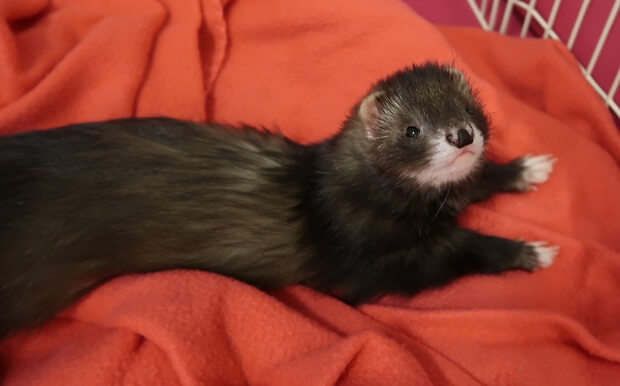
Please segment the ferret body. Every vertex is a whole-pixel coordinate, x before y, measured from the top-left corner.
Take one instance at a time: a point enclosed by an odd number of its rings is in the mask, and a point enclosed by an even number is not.
[[[354,304],[392,293],[411,295],[429,287],[440,286],[469,273],[498,273],[511,269],[533,270],[550,265],[557,251],[555,247],[488,236],[457,226],[456,217],[467,205],[501,191],[525,191],[547,179],[554,161],[549,156],[523,157],[502,165],[485,160],[484,152],[489,130],[486,116],[461,71],[432,63],[406,69],[378,82],[353,110],[336,137],[305,147],[276,134],[260,132],[250,128],[200,124],[164,118],[120,120],[80,124],[0,138],[0,337],[16,330],[43,323],[97,285],[118,275],[182,268],[205,270],[229,276],[267,290],[301,283]]]

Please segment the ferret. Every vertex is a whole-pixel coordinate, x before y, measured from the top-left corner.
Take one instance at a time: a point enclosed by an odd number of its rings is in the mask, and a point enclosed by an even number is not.
[[[514,269],[533,271],[551,265],[559,249],[544,242],[517,241],[479,233],[459,226],[456,218],[467,205],[501,192],[527,192],[548,179],[556,159],[549,155],[524,156],[502,165],[485,159],[485,149],[489,136],[489,120],[463,72],[446,64],[428,63],[409,67],[378,81],[352,110],[336,136],[304,146],[279,135],[248,127],[197,123],[166,118],[138,118],[76,124],[49,130],[0,137],[0,337],[47,321],[95,287],[118,275],[176,269],[197,269],[224,275],[269,290],[300,283],[354,305],[390,294],[411,295],[470,274],[495,274]]]

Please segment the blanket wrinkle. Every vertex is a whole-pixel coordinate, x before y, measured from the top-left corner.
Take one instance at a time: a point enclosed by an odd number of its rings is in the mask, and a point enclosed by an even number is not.
[[[536,334],[532,334],[525,336],[511,336],[512,342],[522,344],[537,342],[550,336],[554,338],[561,339],[591,356],[599,358],[620,366],[620,354],[612,345],[608,345],[602,342],[575,319],[557,313],[525,310],[497,309],[499,310],[476,310],[475,318],[485,319],[496,324],[496,329],[513,329],[514,325],[533,326],[544,326],[544,328],[536,330]],[[436,311],[431,314],[422,310],[418,311],[418,318],[427,322],[422,328],[437,329],[431,322],[439,320],[457,320],[466,323],[475,323],[471,310],[461,309],[445,309],[440,311]],[[392,306],[390,310],[375,314],[373,308],[378,306],[370,306],[372,311],[366,313],[375,317],[376,321],[386,326],[397,329],[405,335],[410,336],[418,331],[406,323],[406,318],[416,312],[408,309],[406,314],[391,318],[385,318],[392,310],[396,313],[404,311]],[[486,337],[484,333],[480,333],[477,337],[480,343],[484,343]],[[505,325],[497,323],[509,319],[509,323]],[[436,349],[431,343],[425,342],[430,347]]]

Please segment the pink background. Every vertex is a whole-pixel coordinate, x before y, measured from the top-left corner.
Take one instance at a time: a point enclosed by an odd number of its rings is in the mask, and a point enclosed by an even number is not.
[[[437,0],[433,1],[419,0],[403,0],[429,21],[440,24],[449,24],[480,27],[466,0]],[[587,65],[613,5],[614,0],[597,0],[591,2],[582,24],[580,32],[575,42],[573,52],[583,65]],[[612,28],[593,72],[593,76],[605,90],[609,90],[620,65],[620,23],[616,22]],[[583,0],[564,0],[560,6],[554,26],[555,30],[563,40],[567,41],[582,1]],[[539,0],[536,7],[546,19],[550,13],[554,0]],[[519,34],[521,27],[522,17],[514,14],[508,28],[509,34]],[[541,36],[543,31],[537,23],[532,19],[530,36]],[[500,24],[505,1],[501,1],[500,10],[496,24]],[[616,93],[615,99],[616,103],[620,103],[620,93]]]

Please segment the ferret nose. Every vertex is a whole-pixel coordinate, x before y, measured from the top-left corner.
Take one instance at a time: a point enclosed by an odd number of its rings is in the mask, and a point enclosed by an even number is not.
[[[456,147],[461,148],[473,143],[473,132],[471,135],[467,130],[460,128],[462,129],[454,129],[450,130],[446,136],[447,142]]]

